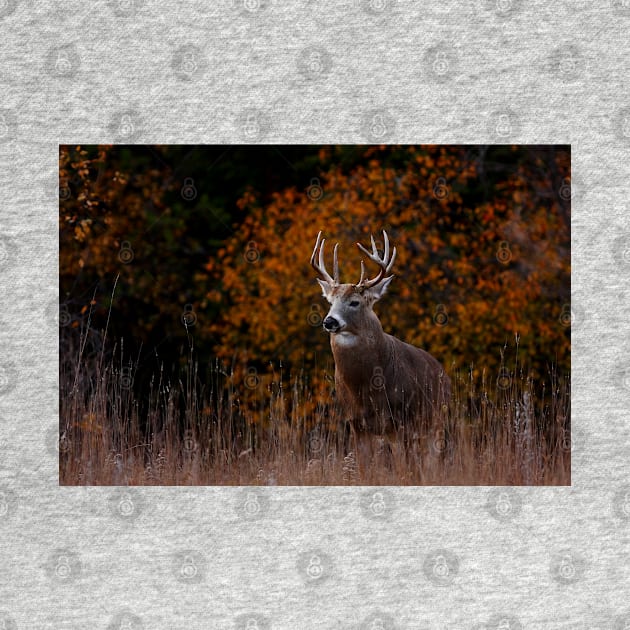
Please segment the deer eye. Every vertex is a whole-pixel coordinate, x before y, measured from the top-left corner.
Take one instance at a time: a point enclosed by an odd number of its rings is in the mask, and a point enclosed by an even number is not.
[[[358,300],[354,300],[350,302],[350,306],[353,307],[358,307],[360,302]]]

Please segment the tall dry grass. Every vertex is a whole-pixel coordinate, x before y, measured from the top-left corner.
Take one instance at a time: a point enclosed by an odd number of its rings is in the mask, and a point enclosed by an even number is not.
[[[476,380],[471,374],[452,374],[453,402],[444,419],[419,441],[405,448],[375,438],[358,446],[341,421],[336,421],[331,399],[316,401],[316,412],[307,416],[301,403],[314,397],[303,380],[279,375],[270,388],[261,393],[255,411],[245,405],[241,394],[244,386],[216,363],[201,372],[191,353],[178,381],[157,373],[142,401],[134,395],[133,385],[138,369],[137,363],[123,360],[124,348],[117,346],[109,356],[104,350],[106,340],[89,329],[77,339],[67,334],[62,341],[60,372],[60,426],[59,449],[60,481],[62,485],[537,485],[570,485],[570,381],[550,372],[546,383],[534,382],[526,376],[516,358],[497,374],[484,374]]]

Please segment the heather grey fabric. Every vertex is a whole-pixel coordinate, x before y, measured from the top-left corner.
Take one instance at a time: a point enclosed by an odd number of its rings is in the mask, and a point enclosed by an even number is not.
[[[628,341],[630,248],[628,163],[630,156],[630,47],[630,4],[625,0],[601,2],[490,0],[467,3],[360,0],[341,2],[279,2],[275,0],[223,0],[213,3],[138,0],[59,3],[1,0],[0,190],[0,343],[0,627],[13,628],[577,628],[627,628],[630,622],[627,594],[630,589],[630,484],[628,480],[630,365]],[[572,143],[573,158],[573,487],[552,489],[426,488],[411,489],[329,488],[185,488],[59,488],[57,480],[57,147],[60,142],[230,143],[235,142],[362,143],[375,141],[409,143]]]

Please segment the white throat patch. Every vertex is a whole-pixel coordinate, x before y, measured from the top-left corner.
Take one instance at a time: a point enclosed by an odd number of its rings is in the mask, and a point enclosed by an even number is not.
[[[333,334],[334,338],[334,343],[339,346],[352,346],[358,344],[358,337],[354,334],[350,332],[346,331],[341,331],[341,332]]]

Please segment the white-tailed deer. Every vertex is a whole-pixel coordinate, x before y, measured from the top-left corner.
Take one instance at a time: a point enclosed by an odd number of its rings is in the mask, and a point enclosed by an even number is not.
[[[333,277],[327,272],[324,260],[324,241],[320,230],[310,262],[319,275],[317,280],[331,307],[323,322],[324,329],[329,333],[335,364],[336,397],[355,435],[368,434],[403,438],[404,443],[432,431],[435,419],[445,411],[451,396],[450,380],[440,363],[427,352],[402,341],[384,332],[373,306],[385,293],[394,276],[389,274],[396,258],[396,247],[391,250],[387,234],[383,230],[384,248],[382,259],[372,236],[372,252],[357,243],[361,252],[380,267],[378,273],[372,280],[366,277],[364,264],[362,259],[360,281],[356,284],[342,284],[339,279],[338,244],[333,249]]]

